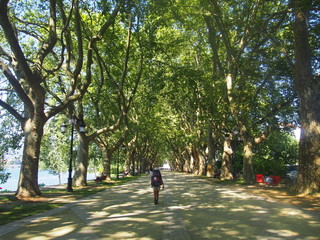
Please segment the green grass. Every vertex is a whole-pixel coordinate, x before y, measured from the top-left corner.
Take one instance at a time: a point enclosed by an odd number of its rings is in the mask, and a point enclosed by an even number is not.
[[[0,208],[0,225],[3,225],[23,218],[47,211],[60,206],[64,204],[43,203],[39,203],[32,206],[27,206],[22,203],[22,204],[19,205],[9,209]]]
[[[139,178],[141,176],[127,176],[127,177],[118,179],[114,179],[108,182],[102,182],[98,184],[93,181],[88,181],[88,186],[84,187],[74,187],[72,192],[67,192],[66,189],[47,189],[41,190],[44,198],[25,200],[20,200],[14,197],[12,193],[4,192],[0,195],[0,226],[23,218],[47,211],[66,204],[66,202],[59,202],[59,200],[67,198],[70,201],[74,201],[81,198],[92,195],[99,192],[112,187],[123,184],[129,181]],[[48,201],[48,198],[58,200],[54,202],[51,200]]]
[[[234,180],[218,180],[215,182],[216,184],[227,185],[241,184],[242,185],[249,185],[245,183],[244,183],[243,179],[236,179]]]

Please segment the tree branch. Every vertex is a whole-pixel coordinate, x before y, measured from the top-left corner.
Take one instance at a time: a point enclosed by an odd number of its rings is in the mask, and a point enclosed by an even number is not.
[[[18,81],[7,66],[1,61],[0,62],[0,68],[3,72],[6,77],[10,83],[21,100],[26,105],[30,112],[33,112],[34,108],[34,107],[31,100],[30,99],[27,95]]]
[[[77,39],[77,49],[78,57],[74,73],[74,78],[76,79],[76,83],[83,66],[83,44],[82,37],[81,24],[81,20],[78,4],[79,6],[79,1],[77,0],[76,4],[75,5],[74,12],[75,24],[75,28]]]
[[[50,0],[50,15],[49,26],[50,30],[49,31],[49,35],[46,41],[44,42],[43,43],[41,48],[39,52],[38,53],[38,59],[37,63],[40,67],[41,66],[43,61],[47,55],[51,52],[57,41],[56,26],[56,0]]]
[[[82,84],[80,91],[83,95],[86,90],[90,84],[92,80],[92,77],[91,66],[93,63],[93,53],[96,42],[102,40],[103,37],[105,33],[114,21],[120,9],[123,0],[119,0],[116,6],[111,15],[108,19],[100,29],[98,33],[98,34],[93,37],[92,38],[89,43],[87,55],[86,77],[86,81]]]
[[[281,103],[279,103],[268,113],[261,119],[256,123],[259,124],[260,124],[266,121],[266,119],[271,117],[272,116],[273,116],[283,108],[289,105],[291,105],[292,101],[294,100],[295,96],[293,96],[291,97],[287,100]]]
[[[30,68],[21,48],[18,40],[14,30],[9,20],[8,15],[8,9],[7,5],[9,1],[7,0],[1,0],[0,3],[0,24],[2,27],[4,34],[9,45],[18,63],[19,67],[23,73],[26,80],[29,85],[30,85],[36,94],[42,95],[43,93],[43,89],[40,84],[41,80],[40,77],[36,76],[32,71]]]
[[[0,99],[0,106],[1,106],[8,111],[11,115],[17,119],[22,126],[23,126],[26,120],[26,119],[13,108],[8,104]]]
[[[54,107],[48,111],[47,110],[46,116],[48,119],[54,116],[60,112],[67,108],[70,103],[75,101],[81,97],[80,93],[75,94],[70,96],[64,101],[59,105],[55,107]]]

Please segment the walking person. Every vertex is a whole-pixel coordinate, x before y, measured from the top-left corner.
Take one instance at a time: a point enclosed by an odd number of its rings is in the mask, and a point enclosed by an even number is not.
[[[162,189],[164,189],[164,184],[163,182],[161,173],[159,169],[155,169],[152,174],[151,179],[151,185],[153,189],[154,197],[154,201],[155,205],[159,203],[158,201],[159,199],[159,192],[162,185]]]

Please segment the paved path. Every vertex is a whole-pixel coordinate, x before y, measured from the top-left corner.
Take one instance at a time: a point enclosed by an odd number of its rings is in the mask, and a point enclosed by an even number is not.
[[[28,239],[37,240],[60,239],[91,239],[163,239],[167,240],[210,239],[266,239],[270,240],[281,239],[320,239],[320,213],[308,212],[288,204],[281,204],[237,190],[211,184],[204,180],[190,175],[168,172],[163,173],[166,189],[160,192],[159,205],[154,205],[149,181],[149,177],[142,177],[132,182],[109,189],[81,200],[30,218],[0,227],[0,239]]]

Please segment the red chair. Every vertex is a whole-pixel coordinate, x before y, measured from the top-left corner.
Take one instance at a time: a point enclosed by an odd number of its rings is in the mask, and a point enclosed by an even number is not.
[[[272,185],[278,185],[280,183],[281,179],[281,177],[279,176],[270,176],[272,179],[273,180]]]
[[[280,182],[282,177],[278,176],[271,176],[269,177],[273,180],[269,183],[267,183],[266,180],[268,177],[269,176],[265,176],[261,174],[256,174],[256,181],[257,183],[261,183],[271,185],[278,185]]]
[[[256,182],[259,183],[265,183],[264,178],[265,177],[261,174],[256,174]]]

